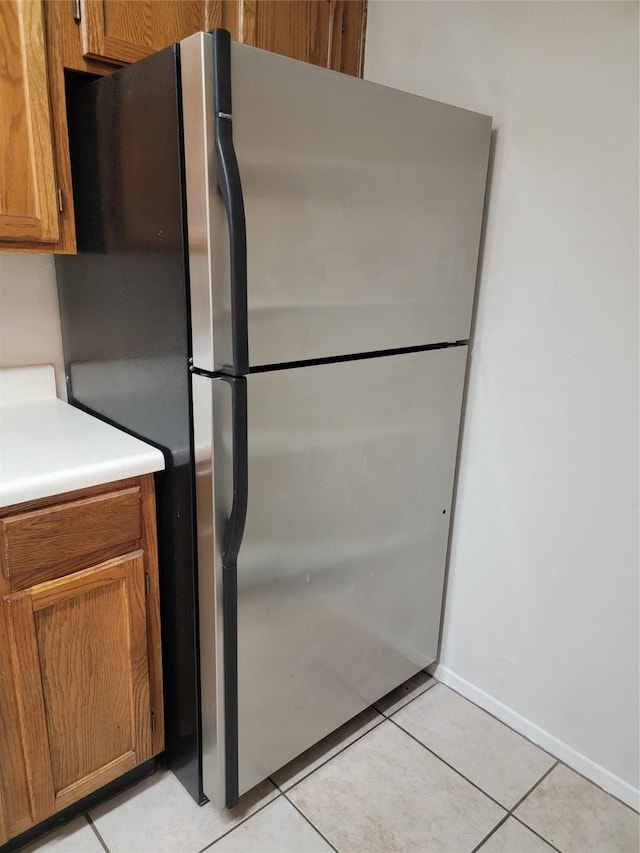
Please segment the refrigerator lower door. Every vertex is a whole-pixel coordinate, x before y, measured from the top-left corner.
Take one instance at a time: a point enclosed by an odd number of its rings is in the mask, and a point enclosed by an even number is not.
[[[248,447],[248,512],[237,564],[237,726],[239,792],[243,793],[436,658],[454,473],[467,349],[458,347],[251,374],[247,377]],[[233,498],[231,392],[227,381],[194,376],[194,391],[199,543],[201,660],[205,793],[218,802],[224,802],[225,768],[224,729],[236,721],[224,720],[225,644],[221,548]]]

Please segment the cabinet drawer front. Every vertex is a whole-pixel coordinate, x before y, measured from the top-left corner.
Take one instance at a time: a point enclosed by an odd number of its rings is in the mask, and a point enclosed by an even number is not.
[[[4,577],[10,581],[13,590],[63,575],[99,559],[105,559],[135,548],[141,537],[141,515],[140,490],[138,486],[98,495],[29,512],[19,513],[0,519],[0,562]]]

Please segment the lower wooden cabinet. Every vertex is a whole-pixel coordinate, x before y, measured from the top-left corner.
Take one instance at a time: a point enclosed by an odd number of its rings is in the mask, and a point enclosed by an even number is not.
[[[0,621],[0,842],[61,810],[137,766],[162,750],[163,740],[155,513],[152,476],[148,476],[37,504],[24,505],[0,511],[0,546],[3,584]],[[109,557],[79,569],[71,541],[82,551],[89,541],[76,522],[92,520],[98,531],[90,549],[95,556],[103,547]],[[40,531],[33,539],[33,550],[41,552],[43,579],[34,578],[33,554],[16,545],[23,541],[25,529]],[[115,522],[113,511],[128,509],[121,528],[125,553],[113,557]],[[51,555],[57,551],[67,554],[67,563],[58,566],[57,577],[51,578]],[[22,589],[10,576],[32,580]],[[137,519],[132,519],[132,498],[137,498]],[[27,574],[19,572],[21,560],[31,568]],[[105,523],[99,524],[98,513],[104,515]]]

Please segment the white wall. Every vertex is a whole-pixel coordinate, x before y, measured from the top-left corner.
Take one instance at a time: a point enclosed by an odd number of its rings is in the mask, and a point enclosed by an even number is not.
[[[440,675],[451,684],[551,750],[598,783],[637,807],[638,755],[638,4],[629,2],[369,2],[365,77],[492,115],[497,132],[452,545]]]
[[[64,379],[64,365],[53,254],[2,253],[0,255],[0,367],[47,363],[54,364],[58,396],[66,398]]]

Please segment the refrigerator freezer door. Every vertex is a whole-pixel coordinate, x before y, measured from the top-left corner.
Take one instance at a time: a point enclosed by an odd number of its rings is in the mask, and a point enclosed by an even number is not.
[[[491,128],[491,118],[232,42],[231,73],[233,140],[242,182],[247,240],[249,362],[257,366],[463,340],[469,337]],[[211,35],[197,34],[181,44],[188,218],[190,245],[194,364],[205,370],[224,370],[231,362],[229,239],[226,214],[218,185],[212,110],[214,72]]]
[[[252,374],[247,379],[248,415],[248,514],[237,567],[237,640],[239,789],[241,794],[436,658],[455,460],[467,347],[451,348]],[[213,448],[205,449],[198,475],[198,504],[210,515],[199,547],[205,792],[214,799],[221,779],[218,752],[223,712],[215,687],[222,690],[224,649],[220,544],[232,502],[230,393],[224,381],[194,377],[196,382],[215,389],[205,406],[213,405]],[[209,486],[213,451],[214,487]]]

